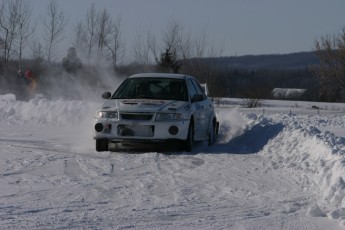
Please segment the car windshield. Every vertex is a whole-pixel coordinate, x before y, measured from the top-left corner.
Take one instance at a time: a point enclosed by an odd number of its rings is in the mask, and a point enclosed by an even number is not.
[[[169,100],[188,101],[188,97],[186,84],[185,80],[172,78],[128,78],[120,85],[113,95],[111,99],[152,99]]]

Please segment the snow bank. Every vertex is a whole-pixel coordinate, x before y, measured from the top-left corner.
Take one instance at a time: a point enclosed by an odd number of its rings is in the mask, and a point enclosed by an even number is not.
[[[328,131],[321,132],[318,127],[337,125],[344,124],[342,116],[331,116],[331,119],[326,116],[285,115],[277,114],[275,115],[267,115],[266,119],[258,118],[258,125],[263,122],[267,125],[267,119],[272,123],[279,123],[284,125],[284,129],[275,138],[271,139],[260,153],[270,159],[272,169],[281,168],[286,170],[295,177],[296,183],[299,183],[302,188],[306,190],[314,190],[318,203],[309,208],[307,215],[321,217],[326,215],[330,218],[339,220],[340,224],[345,226],[345,184],[344,180],[345,174],[345,138],[339,137]]]
[[[326,217],[337,220],[345,227],[345,124],[344,115],[338,113],[326,115],[308,115],[309,111],[298,115],[291,113],[288,108],[283,112],[282,108],[278,108],[279,113],[264,114],[260,113],[249,113],[244,109],[235,108],[229,111],[228,109],[221,109],[218,115],[221,123],[220,138],[217,140],[221,143],[226,143],[231,140],[237,144],[236,148],[227,150],[231,151],[241,148],[239,152],[257,152],[268,159],[272,169],[282,169],[288,172],[295,180],[304,191],[312,191],[315,195],[316,199],[316,203],[310,206],[306,215],[314,217]],[[235,140],[241,135],[240,141]],[[338,107],[335,111],[339,111]]]
[[[27,102],[21,101],[16,101],[15,95],[12,94],[0,95],[0,123],[6,124],[29,125],[55,125],[59,126],[72,125],[79,125],[83,120],[92,118],[99,103],[93,103],[82,101],[68,101],[60,99],[54,100],[49,100],[45,98],[36,97]]]

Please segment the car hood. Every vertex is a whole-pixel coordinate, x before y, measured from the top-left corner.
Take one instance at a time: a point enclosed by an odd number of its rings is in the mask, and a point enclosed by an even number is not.
[[[171,112],[183,110],[187,110],[188,108],[188,102],[171,100],[163,100],[141,99],[111,99],[104,103],[102,107],[103,112],[104,111],[112,111],[114,110],[130,112]]]

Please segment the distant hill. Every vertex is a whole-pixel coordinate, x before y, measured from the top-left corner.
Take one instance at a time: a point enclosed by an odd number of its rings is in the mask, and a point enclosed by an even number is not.
[[[314,65],[319,63],[318,59],[314,52],[297,52],[299,53],[281,54],[259,55],[232,56],[232,57],[207,58],[205,61],[209,62],[211,61],[222,67],[229,68],[246,69],[255,70],[262,69],[281,70],[285,70],[304,69],[311,65]]]

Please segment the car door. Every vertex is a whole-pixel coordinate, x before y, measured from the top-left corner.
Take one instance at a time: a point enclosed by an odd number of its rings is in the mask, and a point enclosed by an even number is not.
[[[200,136],[201,130],[201,126],[200,128],[201,123],[200,121],[202,113],[201,108],[200,102],[198,101],[193,100],[193,98],[197,97],[197,92],[190,78],[187,81],[188,89],[190,97],[191,103],[191,110],[193,113],[195,123],[194,125],[194,129],[195,133],[194,134],[194,138],[199,139],[196,137]]]
[[[194,79],[192,79],[193,86],[195,87],[198,98],[200,98],[198,104],[200,107],[199,117],[200,129],[200,137],[203,139],[207,138],[208,134],[209,122],[211,118],[210,117],[212,109],[212,105],[211,105],[209,100],[208,99],[199,83]]]
[[[202,92],[202,91],[201,87],[197,85],[199,84],[193,79],[188,79],[187,83],[190,93],[192,104],[192,111],[194,111],[195,123],[194,127],[195,133],[195,137],[194,135],[195,140],[201,140],[205,139],[205,135],[207,131],[206,131],[208,127],[206,124],[208,123],[207,107],[205,104],[205,96]]]

